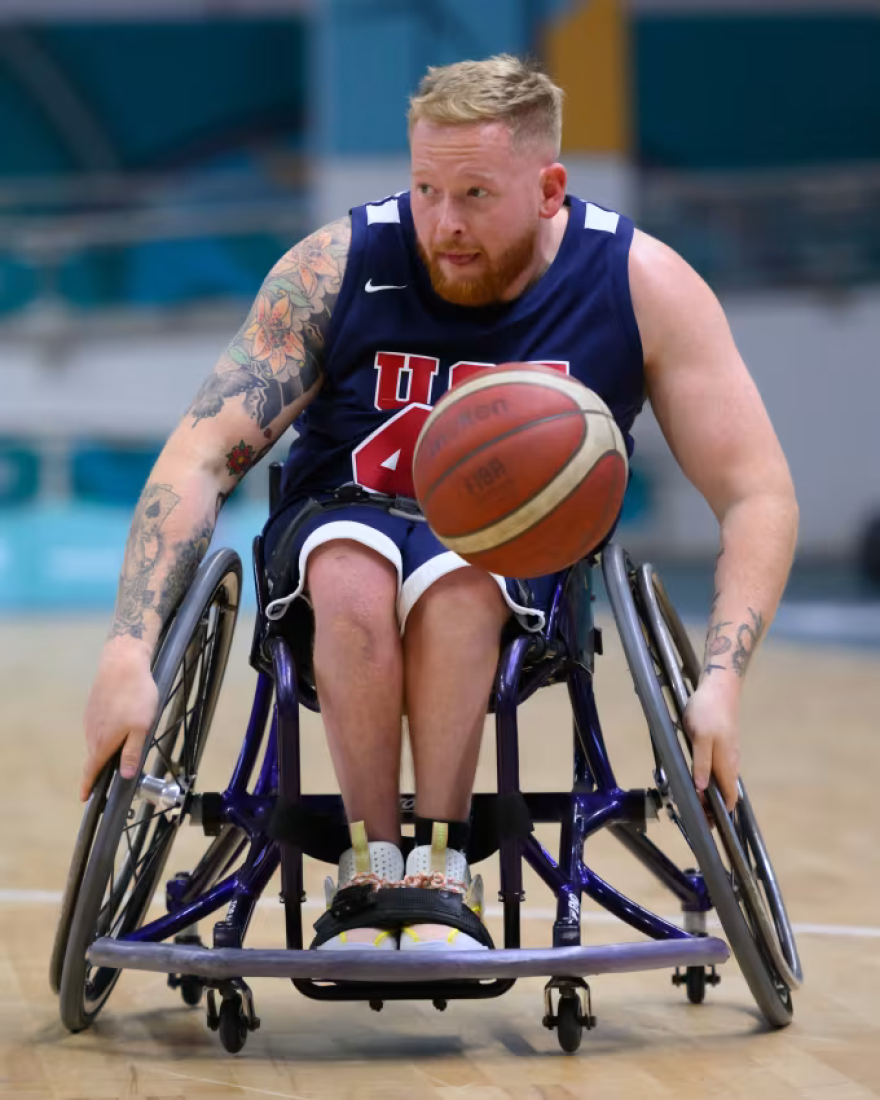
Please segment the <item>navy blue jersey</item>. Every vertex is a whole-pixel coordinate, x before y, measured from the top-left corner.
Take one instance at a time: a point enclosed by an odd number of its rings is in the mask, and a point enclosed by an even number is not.
[[[427,270],[418,255],[408,192],[377,203],[369,203],[352,210],[352,238],[346,271],[328,328],[323,368],[325,380],[320,392],[295,423],[299,435],[292,445],[282,480],[282,503],[354,481],[373,491],[414,497],[411,466],[416,440],[431,408],[447,389],[485,367],[512,362],[544,363],[571,374],[601,396],[612,412],[632,453],[631,427],[644,401],[643,355],[629,290],[628,258],[634,224],[619,214],[568,196],[569,219],[559,250],[548,270],[516,300],[481,308],[451,304],[434,293]]]

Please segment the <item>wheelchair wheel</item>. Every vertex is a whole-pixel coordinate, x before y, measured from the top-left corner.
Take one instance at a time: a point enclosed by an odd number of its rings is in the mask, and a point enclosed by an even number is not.
[[[649,726],[656,761],[655,782],[666,808],[695,855],[719,919],[758,1007],[773,1026],[787,1026],[793,1014],[791,993],[803,980],[800,962],[782,896],[745,787],[740,779],[738,801],[733,813],[728,815],[715,782],[709,784],[708,799],[720,843],[716,841],[694,787],[691,771],[691,747],[684,729],[683,715],[689,697],[699,682],[701,667],[689,639],[659,579],[648,564],[636,570],[619,546],[608,546],[603,555],[603,571],[610,600],[632,677]]]
[[[242,571],[237,553],[222,549],[203,563],[157,650],[152,669],[160,697],[156,721],[145,743],[140,775],[125,781],[118,775],[118,757],[108,764],[87,807],[65,896],[70,896],[69,929],[64,935],[64,907],[56,941],[56,952],[62,939],[67,939],[60,976],[53,956],[52,977],[59,977],[61,1022],[71,1031],[83,1030],[93,1021],[111,993],[121,972],[112,968],[91,966],[85,955],[92,941],[103,936],[122,937],[142,926],[178,830],[188,817],[198,771],[223,679],[239,605]],[[95,838],[87,845],[88,831]]]

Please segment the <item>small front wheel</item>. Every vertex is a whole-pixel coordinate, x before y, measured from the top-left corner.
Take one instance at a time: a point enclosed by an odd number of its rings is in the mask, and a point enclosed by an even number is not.
[[[581,1020],[581,1009],[579,997],[574,995],[561,996],[558,1003],[556,1025],[558,1039],[561,1049],[567,1053],[575,1053],[581,1045],[583,1028]]]
[[[691,1004],[700,1004],[704,1003],[706,988],[706,976],[704,966],[689,966],[686,970],[686,991],[688,999]]]
[[[235,1054],[242,1050],[246,1042],[248,1029],[240,998],[236,996],[223,1001],[219,1010],[218,1029],[221,1044],[228,1053]]]
[[[198,978],[191,975],[186,975],[181,977],[179,986],[182,999],[187,1006],[194,1007],[198,1006],[201,1002],[204,991],[204,983]]]

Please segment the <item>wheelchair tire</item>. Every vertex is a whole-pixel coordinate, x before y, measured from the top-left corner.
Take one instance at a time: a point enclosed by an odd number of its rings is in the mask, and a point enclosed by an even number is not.
[[[98,826],[105,807],[111,774],[110,769],[105,769],[99,778],[87,802],[75,844],[64,892],[50,960],[49,977],[51,990],[56,994],[60,993],[62,972],[72,918],[83,877]]]
[[[556,1022],[557,1038],[561,1049],[566,1053],[572,1054],[577,1052],[581,1045],[583,1034],[583,1025],[581,1021],[581,1006],[580,999],[576,993],[572,995],[564,995],[560,997],[557,1008],[557,1018]]]
[[[706,990],[706,974],[704,966],[691,966],[686,968],[685,980],[687,997],[689,1002],[694,1005],[699,1005],[704,1003]]]
[[[80,880],[71,894],[69,928],[59,980],[61,1021],[67,1029],[76,1033],[90,1025],[106,1002],[121,972],[107,967],[93,967],[85,958],[89,945],[100,936],[125,936],[143,924],[178,829],[188,816],[199,767],[224,676],[241,596],[242,576],[241,561],[235,552],[224,548],[203,562],[157,648],[152,667],[159,698],[156,720],[145,742],[140,775],[124,781],[118,774],[118,756],[107,765],[94,792],[107,792],[89,827],[95,837],[86,856],[78,842],[74,862],[84,864],[78,873],[72,865],[69,880]],[[147,778],[155,784],[177,784],[174,804],[164,809],[139,794]],[[91,800],[85,813],[83,835],[92,805]]]
[[[780,1028],[791,1022],[793,1011],[791,993],[803,980],[793,934],[773,870],[742,781],[734,814],[728,816],[714,780],[707,794],[721,844],[717,844],[695,789],[689,762],[690,745],[684,732],[683,716],[688,697],[699,681],[701,667],[685,631],[655,572],[647,565],[636,571],[620,546],[610,544],[602,555],[606,587],[635,688],[647,719],[663,786],[661,795],[695,855],[721,925],[757,1005],[769,1023]]]

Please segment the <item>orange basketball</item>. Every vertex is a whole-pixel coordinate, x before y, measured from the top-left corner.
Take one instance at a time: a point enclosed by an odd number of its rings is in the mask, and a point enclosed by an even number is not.
[[[413,463],[414,489],[428,523],[442,543],[472,564],[505,576],[530,577],[556,572],[585,556],[605,538],[620,512],[628,477],[627,455],[622,436],[607,406],[595,393],[576,380],[550,368],[514,363],[486,370],[450,390],[430,413],[417,441]]]

